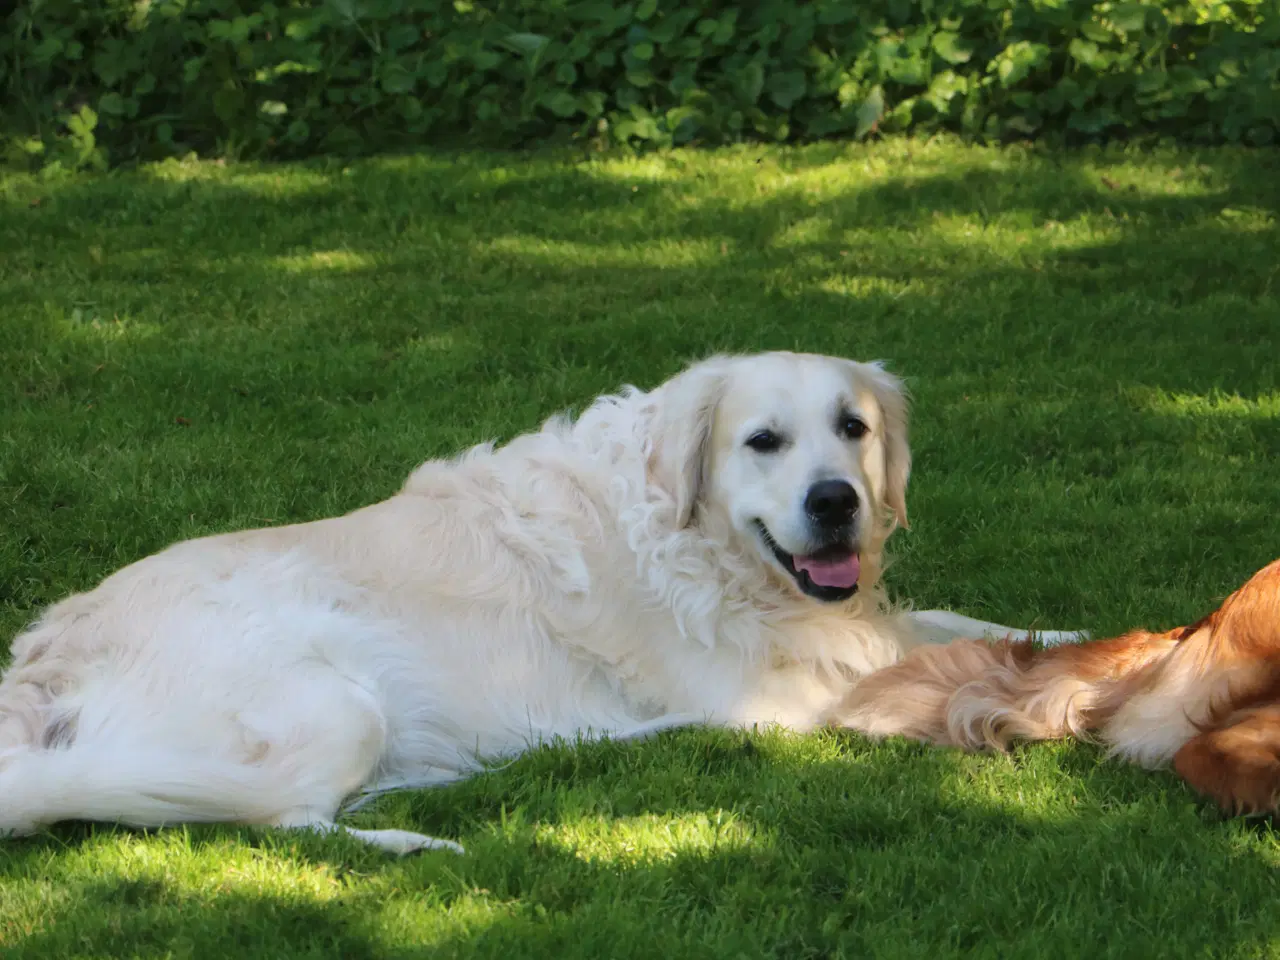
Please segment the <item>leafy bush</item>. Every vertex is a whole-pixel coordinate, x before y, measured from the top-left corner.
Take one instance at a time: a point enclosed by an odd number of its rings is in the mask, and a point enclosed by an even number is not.
[[[507,147],[572,134],[610,141],[658,145],[757,138],[780,140],[950,129],[975,138],[1172,136],[1185,141],[1271,143],[1280,131],[1280,17],[1272,0],[701,0],[190,0],[24,0],[9,14],[0,36],[0,85],[7,108],[0,130],[11,151],[45,164],[84,166],[195,151],[274,157],[396,148],[454,139]]]

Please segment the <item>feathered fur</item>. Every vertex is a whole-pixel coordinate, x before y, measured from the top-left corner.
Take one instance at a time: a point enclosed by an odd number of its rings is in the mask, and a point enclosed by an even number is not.
[[[879,581],[885,538],[906,519],[905,495],[911,465],[902,384],[879,366],[811,355],[768,354],[703,361],[652,392],[631,389],[599,399],[575,421],[557,416],[535,433],[417,468],[396,496],[341,517],[181,542],[50,608],[12,647],[13,661],[0,682],[0,833],[24,833],[61,819],[96,819],[151,826],[184,821],[226,821],[330,829],[349,797],[450,781],[551,737],[636,736],[684,723],[817,725],[857,677],[892,663],[912,644],[973,628],[1006,630],[940,612],[922,620],[889,610]],[[779,544],[808,561],[818,534],[804,503],[811,483],[834,477],[848,483],[860,506],[841,533],[839,576],[856,576],[856,593],[825,603],[772,550]],[[392,851],[456,845],[400,830],[357,832]],[[750,448],[750,435],[767,427],[785,441],[766,453]]]
[[[829,720],[881,736],[896,734],[967,749],[1006,748],[1013,742],[1076,736],[1100,739],[1114,754],[1149,768],[1171,764],[1188,783],[1232,813],[1262,813],[1276,810],[1280,794],[1280,560],[1260,570],[1211,614],[1194,624],[1162,632],[1136,630],[1110,640],[1038,649],[1029,640],[988,642],[967,639],[912,650],[901,662],[861,680]]]

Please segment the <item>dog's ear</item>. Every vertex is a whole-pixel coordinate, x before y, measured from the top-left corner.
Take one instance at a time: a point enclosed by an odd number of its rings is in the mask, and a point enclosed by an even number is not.
[[[711,438],[717,410],[724,392],[726,381],[724,365],[717,357],[689,368],[663,385],[658,391],[657,406],[651,428],[650,472],[654,480],[672,496],[675,506],[675,523],[678,528],[687,527],[693,520],[697,504],[700,500],[709,466]]]
[[[912,466],[908,434],[909,414],[909,399],[904,382],[889,372],[879,363],[858,364],[859,371],[870,386],[881,412],[882,436],[884,448],[884,464],[886,481],[885,502],[897,525],[909,529],[906,502],[906,494]]]

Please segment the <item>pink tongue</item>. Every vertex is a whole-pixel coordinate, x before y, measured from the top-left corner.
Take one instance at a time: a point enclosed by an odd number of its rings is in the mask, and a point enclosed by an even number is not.
[[[843,588],[853,587],[857,582],[860,574],[860,563],[857,554],[833,562],[806,556],[793,556],[793,562],[797,571],[806,571],[813,582],[819,586]]]

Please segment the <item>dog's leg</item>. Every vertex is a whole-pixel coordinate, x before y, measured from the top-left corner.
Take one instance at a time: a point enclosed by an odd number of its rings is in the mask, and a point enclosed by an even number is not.
[[[282,669],[276,682],[251,692],[228,719],[193,691],[173,705],[158,704],[155,714],[141,709],[111,725],[72,726],[64,744],[55,749],[42,746],[41,713],[12,713],[22,705],[11,689],[0,701],[0,834],[25,834],[61,820],[83,819],[143,826],[221,822],[345,832],[396,854],[425,849],[461,849],[455,844],[402,830],[355,830],[334,823],[341,801],[367,783],[380,762],[386,742],[386,725],[377,697],[322,659],[314,658]],[[194,744],[182,731],[201,731],[202,741]]]
[[[463,848],[456,843],[405,830],[393,829],[358,829],[334,822],[343,799],[368,783],[379,762],[386,743],[386,724],[376,697],[326,664],[293,674],[287,683],[296,691],[292,699],[285,690],[280,702],[290,706],[260,718],[260,723],[270,728],[290,731],[285,748],[289,766],[298,771],[298,777],[305,785],[305,795],[319,801],[285,810],[271,821],[272,826],[290,829],[307,829],[323,833],[339,831],[398,855],[425,850],[442,849],[463,854]]]
[[[1182,746],[1173,758],[1174,768],[1192,788],[1211,797],[1226,812],[1238,814],[1261,814],[1275,811],[1280,800],[1280,704],[1240,712],[1217,729],[1200,734]]]
[[[980,620],[946,610],[912,611],[906,615],[916,633],[921,637],[922,642],[943,643],[956,639],[978,639],[995,640],[1010,639],[1018,641],[1034,638],[1047,646],[1086,641],[1091,638],[1087,631],[1039,630],[1026,630]]]
[[[454,842],[431,837],[420,833],[396,829],[359,829],[336,823],[330,818],[318,816],[312,808],[298,808],[281,816],[273,825],[284,829],[305,829],[321,833],[341,832],[397,855],[404,855],[425,850],[446,850],[459,854],[465,853],[464,847]]]

